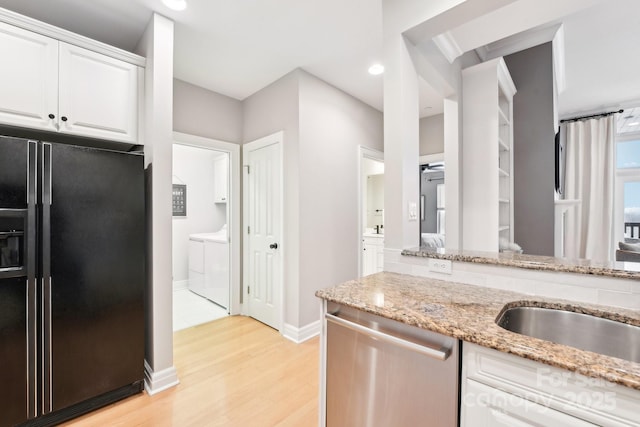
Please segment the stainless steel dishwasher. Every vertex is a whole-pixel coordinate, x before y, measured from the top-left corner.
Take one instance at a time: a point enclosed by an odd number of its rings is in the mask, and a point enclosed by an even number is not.
[[[455,427],[458,423],[459,341],[452,338],[330,302],[327,307],[326,398],[326,426],[331,427],[417,427]]]

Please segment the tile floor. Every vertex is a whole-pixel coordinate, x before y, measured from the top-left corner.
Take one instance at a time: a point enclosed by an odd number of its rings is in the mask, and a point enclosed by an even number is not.
[[[173,297],[173,330],[176,331],[188,328],[200,324],[208,322],[228,316],[228,314],[225,309],[192,292],[187,289],[174,290]]]

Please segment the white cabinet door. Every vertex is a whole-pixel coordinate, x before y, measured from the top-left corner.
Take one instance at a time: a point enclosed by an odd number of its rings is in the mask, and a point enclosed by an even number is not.
[[[363,250],[363,264],[362,275],[365,276],[376,273],[376,256],[376,246],[370,243],[368,243],[367,239],[364,239]]]
[[[59,51],[59,98],[60,132],[97,138],[133,143],[137,143],[138,87],[138,67],[134,65],[90,51],[86,49],[60,42]]]
[[[11,125],[56,131],[58,75],[58,41],[5,23],[0,23],[0,57],[2,61],[0,68],[0,123]]]
[[[226,203],[228,195],[228,158],[226,154],[215,160],[214,165],[214,203]]]
[[[382,271],[384,266],[383,257],[383,242],[381,238],[373,237],[363,237],[362,275],[364,276],[376,273]]]
[[[461,427],[528,427],[532,426],[539,427],[553,426],[558,427],[591,427],[595,425],[536,403],[485,385],[472,380],[466,379],[465,394],[461,398]]]

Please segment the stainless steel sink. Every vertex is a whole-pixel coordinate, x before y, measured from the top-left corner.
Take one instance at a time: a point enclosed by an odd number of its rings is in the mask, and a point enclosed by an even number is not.
[[[498,326],[513,332],[614,357],[634,362],[640,363],[640,327],[585,314],[555,309],[532,307],[514,307],[504,311],[496,321]]]

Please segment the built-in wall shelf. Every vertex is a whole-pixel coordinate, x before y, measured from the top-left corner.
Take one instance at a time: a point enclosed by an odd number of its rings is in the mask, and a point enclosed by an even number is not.
[[[506,126],[510,125],[511,121],[501,107],[498,108],[500,123],[505,126]]]
[[[503,58],[497,58],[467,68],[462,71],[463,89],[463,143],[464,147],[463,166],[463,195],[462,199],[463,227],[462,245],[464,249],[498,252],[500,239],[505,239],[513,243],[513,99],[516,89]]]

